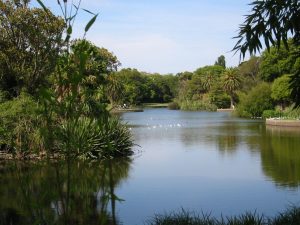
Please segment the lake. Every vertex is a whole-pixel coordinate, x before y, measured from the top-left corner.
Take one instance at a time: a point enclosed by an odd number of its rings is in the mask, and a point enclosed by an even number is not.
[[[28,225],[38,221],[43,224],[110,224],[141,225],[155,214],[181,210],[181,208],[192,211],[208,213],[216,217],[235,215],[255,211],[271,217],[293,205],[300,206],[300,130],[295,129],[266,126],[262,120],[252,120],[237,118],[226,112],[196,112],[174,111],[163,108],[157,109],[149,109],[139,112],[125,113],[121,115],[122,120],[126,121],[132,132],[136,145],[134,149],[136,153],[131,159],[108,160],[101,162],[74,162],[70,163],[60,162],[50,163],[42,162],[31,164],[7,162],[0,164],[0,224],[11,221],[15,224]]]

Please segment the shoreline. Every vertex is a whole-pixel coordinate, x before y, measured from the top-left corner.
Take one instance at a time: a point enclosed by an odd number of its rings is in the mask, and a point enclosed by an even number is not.
[[[277,126],[287,127],[291,127],[300,128],[300,120],[287,120],[279,119],[269,118],[271,119],[266,119],[266,125]]]
[[[232,112],[235,110],[230,108],[225,109],[221,108],[216,110],[218,111],[216,112]]]

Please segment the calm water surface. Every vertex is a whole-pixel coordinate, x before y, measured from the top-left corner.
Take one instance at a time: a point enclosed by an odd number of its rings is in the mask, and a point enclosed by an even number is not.
[[[141,225],[155,214],[167,212],[183,208],[198,212],[206,212],[218,217],[222,215],[230,216],[250,211],[255,211],[271,216],[291,205],[300,205],[300,130],[269,127],[259,120],[248,120],[236,118],[225,112],[194,112],[172,111],[165,109],[147,109],[143,112],[122,114],[122,119],[127,122],[134,136],[136,154],[131,160],[110,160],[100,163],[40,163],[33,165],[25,165],[10,163],[0,166],[0,223],[14,217],[15,224],[32,224],[35,220],[45,224],[110,224]]]

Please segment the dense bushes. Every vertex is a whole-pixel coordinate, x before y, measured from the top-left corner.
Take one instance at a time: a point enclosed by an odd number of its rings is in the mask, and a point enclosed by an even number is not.
[[[28,95],[23,92],[20,96],[14,99],[0,104],[0,143],[2,150],[8,150],[15,154],[19,156],[24,156],[31,151],[38,151],[43,148],[43,141],[40,132],[39,128],[42,122],[39,116],[38,117],[40,108],[36,102]]]
[[[274,106],[273,101],[271,97],[271,88],[269,84],[265,83],[261,83],[250,90],[247,94],[243,93],[240,93],[239,97],[240,101],[237,107],[236,111],[239,116],[246,117],[251,117],[255,118],[263,116],[262,115],[264,110],[274,109],[273,108]]]
[[[294,108],[294,105],[292,105],[284,109],[280,108],[282,107],[277,107],[273,110],[265,110],[262,117],[265,118],[272,118],[289,119],[294,119],[299,120],[300,118],[300,108]]]

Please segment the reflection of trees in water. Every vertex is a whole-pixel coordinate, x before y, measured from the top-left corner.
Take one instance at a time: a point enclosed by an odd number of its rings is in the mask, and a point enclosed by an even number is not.
[[[119,185],[121,181],[127,178],[130,167],[130,159],[118,160],[111,160],[95,163],[80,162],[64,163],[60,162],[42,165],[38,164],[29,166],[27,165],[15,164],[4,171],[0,171],[0,224],[15,224],[22,225],[41,224],[48,225],[79,224],[77,225],[94,224],[100,225],[109,224],[118,225],[116,214],[116,201],[120,200],[115,193],[115,188]],[[4,167],[8,168],[9,164]]]
[[[254,121],[249,123],[234,121],[227,121],[219,124],[211,125],[206,127],[196,128],[180,129],[180,134],[182,142],[187,146],[190,146],[198,144],[204,146],[202,145],[213,146],[217,146],[218,150],[222,153],[228,153],[233,154],[237,152],[241,143],[247,143],[253,137],[253,143],[256,143],[256,145],[249,145],[250,150],[253,151],[257,150],[257,146],[259,135],[258,136],[259,131],[263,125],[260,121]]]
[[[295,188],[300,186],[300,131],[293,128],[276,127],[272,126],[267,126],[265,131],[262,133],[261,148],[261,154],[262,166],[264,173],[274,181],[279,186]]]
[[[261,122],[255,122],[255,121],[252,123],[236,123],[228,122],[221,124],[223,125],[218,128],[218,130],[215,141],[216,141],[218,145],[218,149],[221,153],[226,152],[232,154],[236,153],[239,149],[239,146],[244,143],[246,143],[249,138],[249,137],[253,137],[257,142],[257,135],[256,135],[261,126]],[[251,145],[247,145],[252,152],[252,148],[253,149]]]
[[[236,124],[230,123],[225,123],[219,128],[218,133],[217,140],[218,148],[220,152],[225,152],[232,153],[236,151],[241,138],[239,135],[239,131],[241,130],[241,127]]]

